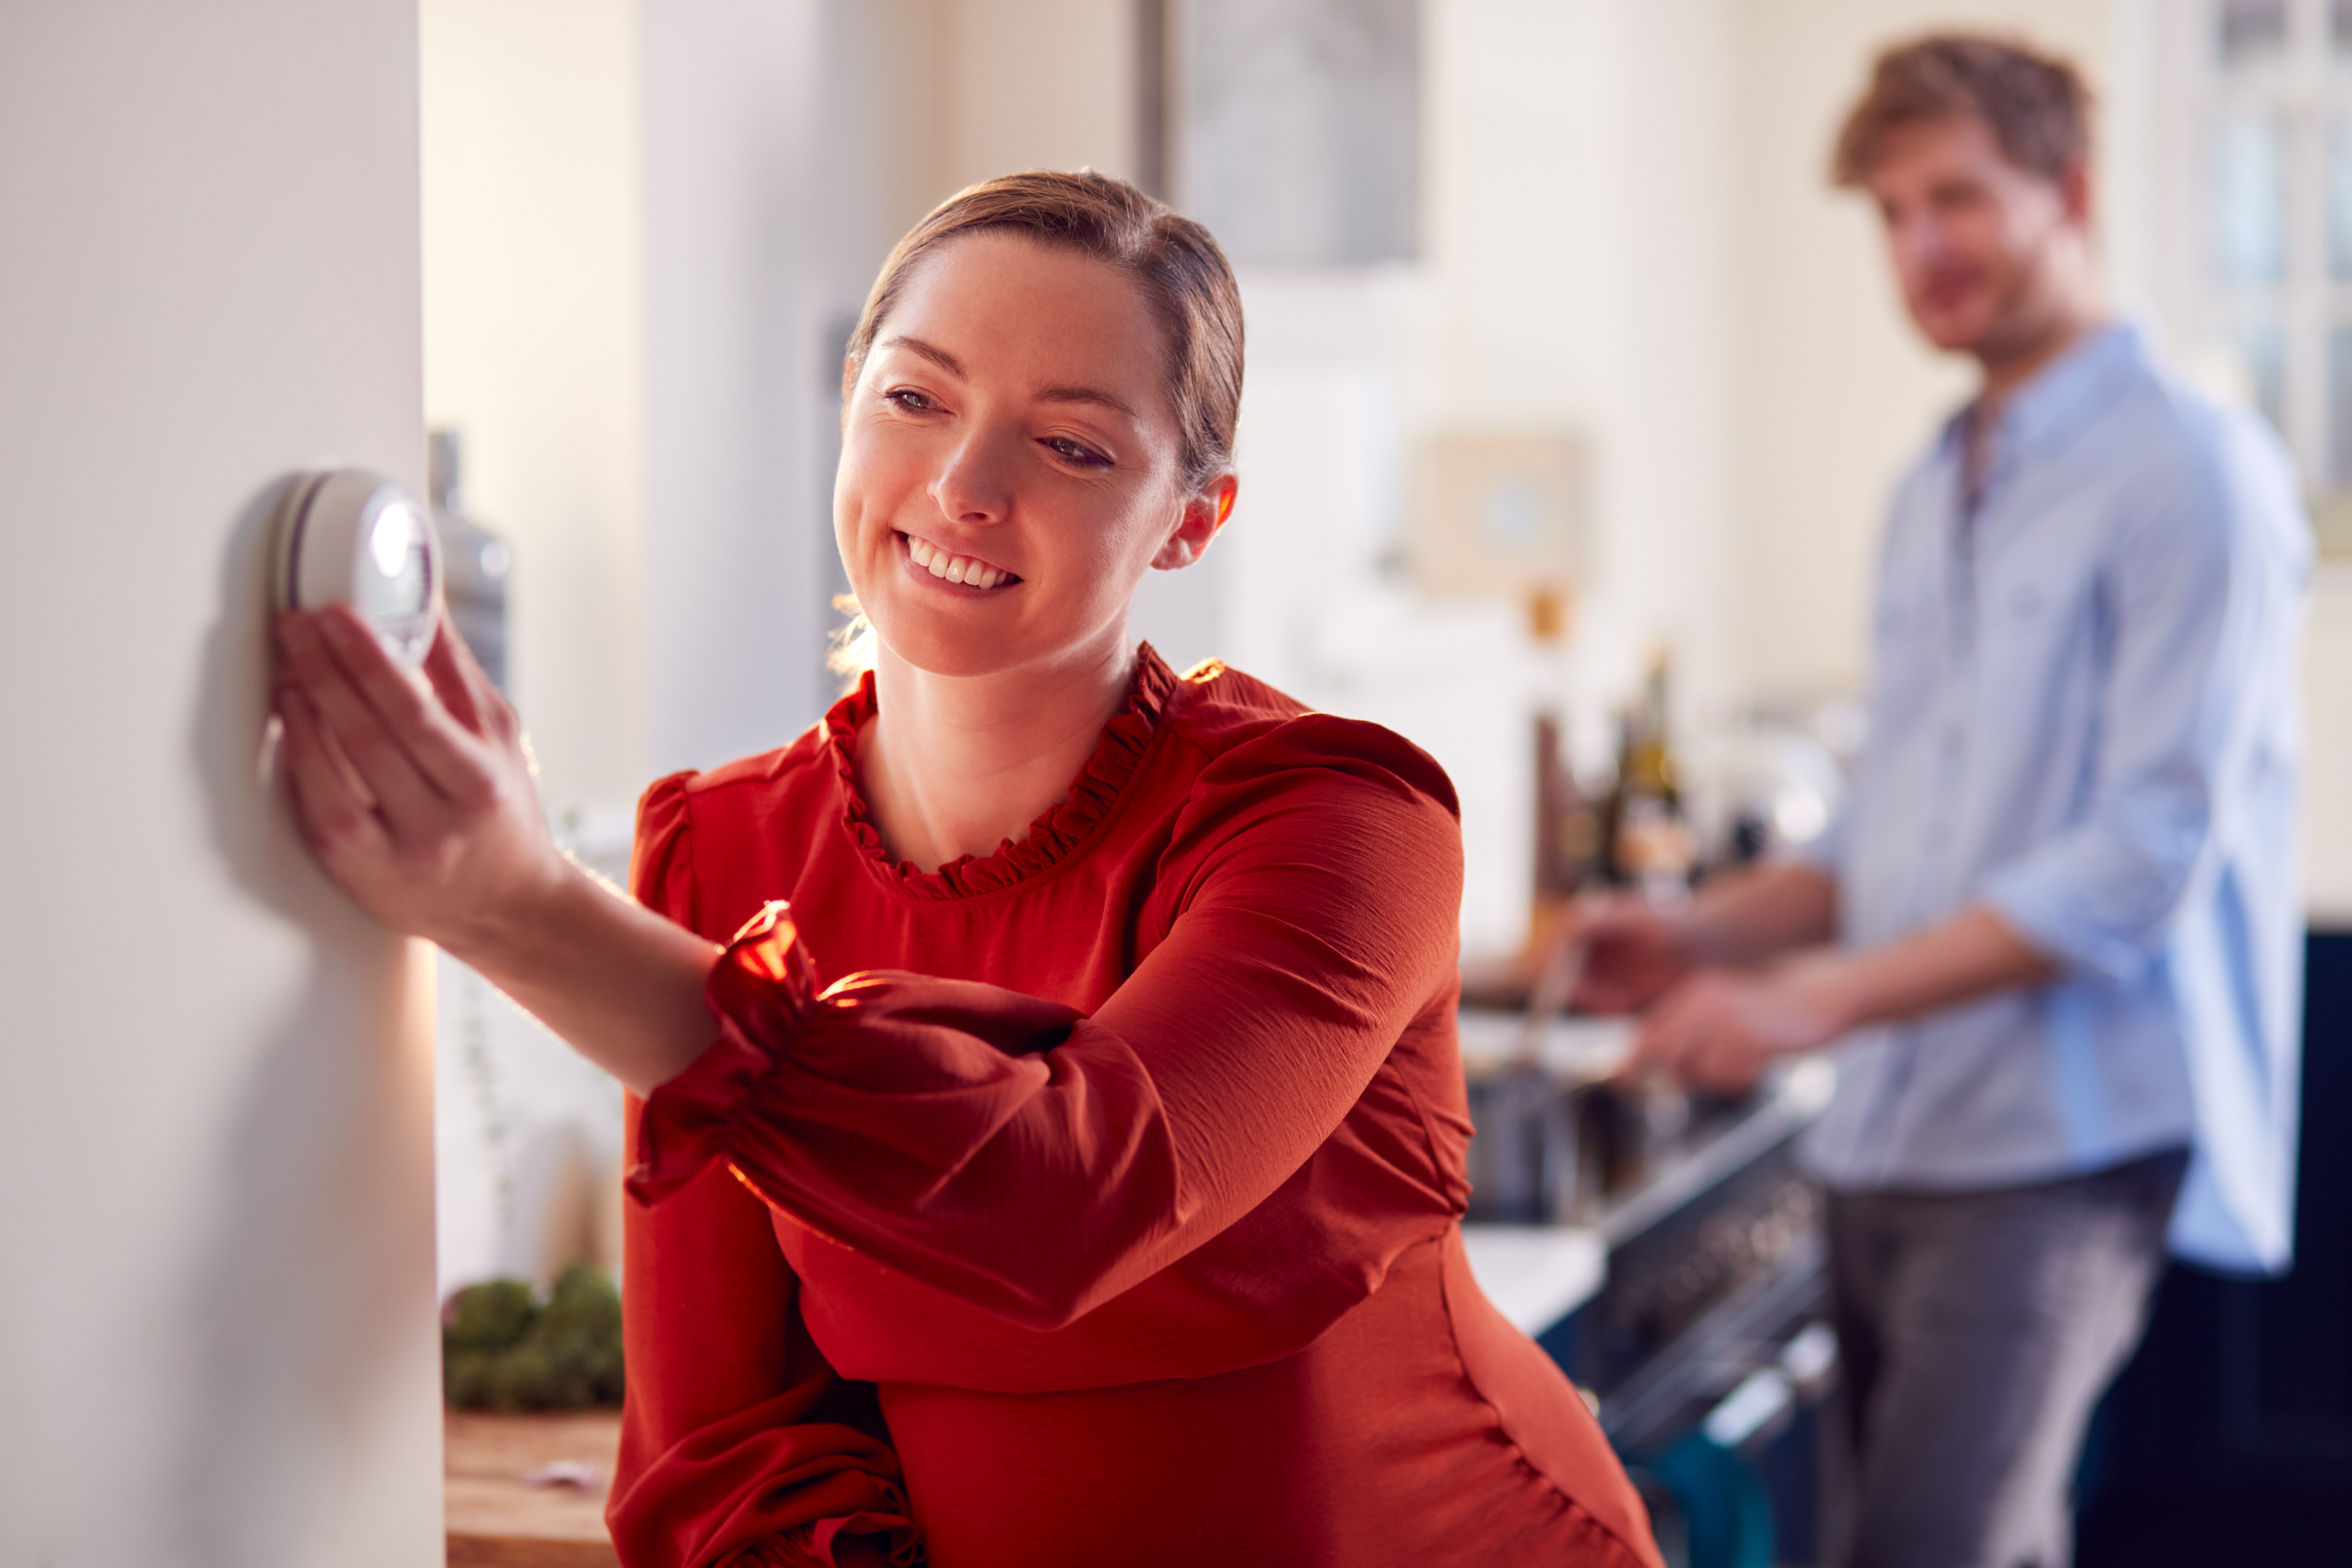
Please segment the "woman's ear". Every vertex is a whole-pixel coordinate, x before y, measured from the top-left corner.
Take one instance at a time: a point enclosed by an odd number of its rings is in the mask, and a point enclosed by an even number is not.
[[[1178,523],[1150,563],[1154,570],[1175,570],[1191,564],[1200,558],[1230,516],[1238,490],[1237,476],[1229,469],[1217,474],[1202,490],[1186,499]]]

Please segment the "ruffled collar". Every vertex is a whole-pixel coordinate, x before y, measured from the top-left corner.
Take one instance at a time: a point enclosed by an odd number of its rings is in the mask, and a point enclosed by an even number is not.
[[[910,896],[940,899],[963,898],[1011,886],[1054,866],[1079,849],[1110,814],[1142,763],[1177,684],[1177,678],[1149,643],[1142,643],[1125,702],[1108,721],[1097,747],[1064,799],[1034,821],[1024,838],[1003,841],[992,855],[963,857],[926,873],[908,862],[893,861],[873,825],[856,782],[854,755],[857,731],[877,709],[873,672],[869,671],[825,716],[826,740],[838,776],[845,806],[845,825],[868,864],[886,880]]]

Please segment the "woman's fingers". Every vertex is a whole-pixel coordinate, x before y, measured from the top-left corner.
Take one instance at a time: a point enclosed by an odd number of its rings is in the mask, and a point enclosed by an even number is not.
[[[374,803],[346,759],[341,757],[319,722],[315,710],[300,689],[282,684],[276,693],[276,707],[283,725],[278,756],[280,775],[285,782],[298,830],[307,846],[341,880],[352,869],[352,858],[383,852],[389,841]]]
[[[511,710],[455,626],[445,607],[423,667],[433,690],[457,722],[473,734],[494,741],[508,740],[519,731]]]
[[[415,824],[441,811],[443,793],[421,767],[406,730],[418,728],[415,713],[426,701],[384,657],[370,633],[358,631],[398,686],[406,689],[408,713],[386,714],[384,695],[363,688],[364,659],[345,658],[331,610],[313,617],[289,616],[281,622],[281,644],[286,652],[288,670],[325,738],[340,749],[394,823]]]
[[[384,726],[439,795],[463,802],[478,795],[487,782],[481,758],[436,692],[395,664],[373,633],[346,606],[331,605],[319,615],[317,622],[336,664],[378,714]]]
[[[316,773],[322,784],[330,783],[350,797],[356,809],[373,816],[380,810],[380,803],[322,724],[315,706],[289,681],[280,681],[273,692],[273,706],[286,727],[280,745],[291,749],[281,755],[281,766],[293,778],[292,763],[297,757]]]
[[[476,734],[487,733],[484,715],[468,676],[475,667],[445,607],[436,625],[435,635],[422,667],[427,681],[444,709],[463,728]]]
[[[286,723],[281,756],[292,808],[304,838],[337,883],[361,905],[392,928],[444,941],[494,918],[505,899],[530,894],[562,861],[541,817],[514,718],[444,622],[433,662],[422,676],[399,668],[355,616],[339,605],[315,614],[281,616],[276,627],[280,656],[278,708]]]
[[[349,738],[352,744],[373,748],[381,735],[383,755],[360,759],[373,782],[378,761],[391,771],[387,781],[398,794],[386,798],[394,814],[430,805],[429,795],[468,812],[494,798],[498,786],[480,736],[455,717],[437,694],[395,665],[372,633],[347,608],[331,605],[310,622],[341,680],[330,687],[344,687],[365,706],[365,713],[343,704],[321,707],[330,728],[341,735],[347,721],[355,726]],[[403,767],[415,774],[421,790],[412,796],[403,779]]]

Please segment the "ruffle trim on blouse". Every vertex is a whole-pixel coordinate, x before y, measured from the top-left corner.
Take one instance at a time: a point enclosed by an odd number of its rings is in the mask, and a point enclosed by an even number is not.
[[[691,1183],[725,1152],[722,1140],[729,1122],[756,1080],[772,1070],[774,1055],[789,1041],[819,989],[819,976],[800,939],[785,901],[766,903],[734,936],[706,982],[705,999],[719,1026],[719,1037],[684,1071],[656,1088],[646,1100],[639,1130],[639,1158],[625,1180],[629,1195],[649,1205]]]
[[[826,714],[827,739],[846,805],[845,826],[877,873],[908,895],[931,899],[962,898],[1012,886],[1056,864],[1078,848],[1111,814],[1125,788],[1139,768],[1180,679],[1147,642],[1139,647],[1136,668],[1124,705],[1109,720],[1094,752],[1064,800],[1035,820],[1024,838],[1003,841],[992,855],[963,857],[928,873],[908,862],[894,861],[873,826],[856,779],[855,751],[856,732],[876,710],[872,671]]]
[[[717,1562],[712,1568],[859,1568],[870,1564],[887,1564],[891,1568],[913,1568],[926,1560],[919,1531],[898,1488],[879,1482],[890,1512],[866,1511],[820,1520],[754,1542]],[[845,1556],[841,1551],[852,1542],[865,1549]]]

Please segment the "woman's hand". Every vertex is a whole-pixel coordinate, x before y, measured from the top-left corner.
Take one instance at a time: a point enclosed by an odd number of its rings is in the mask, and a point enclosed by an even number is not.
[[[285,725],[279,757],[299,835],[331,879],[367,911],[392,929],[430,939],[468,964],[640,1095],[692,1063],[717,1032],[702,994],[717,947],[608,889],[574,866],[555,845],[541,810],[519,721],[444,617],[420,677],[400,670],[351,610],[332,605],[315,614],[286,613],[274,625],[279,659],[274,704]]]
[[[335,605],[315,613],[284,612],[273,625],[278,660],[273,705],[284,726],[278,759],[300,837],[332,880],[367,911],[391,929],[432,940],[460,956],[522,923],[575,872],[552,840],[541,810],[519,722],[444,616],[419,677],[400,669],[349,607]]]

